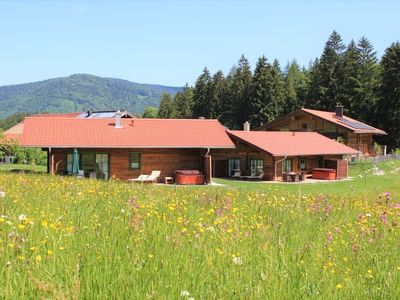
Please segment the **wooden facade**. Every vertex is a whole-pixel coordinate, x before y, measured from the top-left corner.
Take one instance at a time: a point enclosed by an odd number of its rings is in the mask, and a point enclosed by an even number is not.
[[[303,172],[307,174],[311,174],[314,168],[332,168],[336,170],[336,179],[340,179],[347,178],[348,168],[348,161],[341,155],[299,156],[275,157],[268,153],[251,146],[235,140],[236,149],[213,150],[211,154],[212,158],[212,175],[217,178],[230,177],[233,173],[229,174],[229,160],[239,159],[240,163],[240,170],[241,174],[245,174],[250,172],[251,164],[251,160],[262,160],[262,163],[264,175],[263,180],[272,181],[278,181],[282,180],[282,175],[285,170],[282,168],[290,166],[290,169],[285,171],[298,173]]]
[[[176,169],[190,169],[204,171],[204,157],[207,151],[203,149],[112,149],[108,148],[98,149],[94,149],[77,149],[80,156],[87,154],[106,154],[108,167],[108,178],[114,177],[120,179],[127,179],[136,178],[142,174],[149,174],[154,170],[161,170],[161,178],[166,177],[173,177]],[[67,149],[53,148],[49,154],[49,162],[48,169],[50,173],[54,167],[54,173],[61,174],[68,174],[67,154],[73,154],[73,149]],[[140,167],[136,169],[130,168],[130,153],[139,153],[140,161]],[[87,172],[95,171],[93,167],[88,170],[83,170]],[[81,166],[82,169],[82,161]]]
[[[373,144],[373,138],[371,133],[355,133],[351,130],[343,127],[338,126],[330,122],[320,118],[312,116],[306,113],[299,112],[299,113],[287,116],[280,119],[269,126],[268,124],[256,130],[281,131],[303,131],[316,132],[333,139],[341,138],[347,146],[359,151],[364,155],[369,156],[374,156],[375,154]]]

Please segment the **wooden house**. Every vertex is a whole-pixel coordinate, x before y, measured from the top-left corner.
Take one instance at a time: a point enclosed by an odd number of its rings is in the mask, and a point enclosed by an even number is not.
[[[244,174],[256,170],[262,172],[262,180],[281,180],[283,173],[310,173],[316,168],[320,167],[334,169],[336,179],[347,177],[347,156],[358,154],[356,150],[314,132],[278,132],[250,131],[247,125],[244,131],[229,131],[216,120],[194,119],[123,119],[118,112],[114,118],[95,118],[29,117],[25,119],[25,126],[20,143],[24,147],[39,147],[48,152],[48,173],[72,174],[75,148],[79,156],[79,168],[87,176],[106,179],[113,177],[123,179],[131,179],[143,174],[149,174],[154,170],[161,170],[161,177],[174,177],[177,170],[196,170],[202,172],[210,183],[212,177],[231,177],[235,171]]]
[[[374,156],[376,152],[373,145],[373,135],[385,135],[386,132],[351,118],[343,115],[343,107],[339,105],[336,108],[335,112],[331,112],[309,109],[302,108],[292,113],[286,115],[274,121],[264,125],[254,130],[275,131],[293,131],[316,132],[332,139],[336,139],[340,138],[346,145],[358,151],[363,155],[370,156]]]
[[[21,140],[21,145],[25,147],[39,147],[48,152],[48,171],[52,173],[65,174],[72,174],[74,148],[79,152],[79,168],[88,176],[94,173],[96,177],[106,179],[112,177],[123,179],[130,179],[135,178],[142,174],[149,174],[154,170],[160,170],[162,177],[173,177],[176,170],[199,170],[205,173],[210,181],[211,171],[209,171],[210,161],[209,153],[213,149],[234,149],[234,144],[227,134],[225,128],[217,120],[183,119],[123,119],[119,113],[114,119],[104,118],[51,118],[29,117],[25,119],[25,128]]]
[[[229,135],[235,144],[235,149],[216,149],[212,151],[213,173],[213,177],[227,177],[231,176],[238,171],[242,174],[251,173],[257,171],[262,171],[264,180],[282,180],[282,173],[297,173],[311,174],[314,169],[318,168],[331,169],[335,170],[335,179],[347,178],[348,164],[347,155],[357,155],[358,151],[330,139],[315,132],[281,132],[249,131],[245,130],[243,131],[228,131]]]

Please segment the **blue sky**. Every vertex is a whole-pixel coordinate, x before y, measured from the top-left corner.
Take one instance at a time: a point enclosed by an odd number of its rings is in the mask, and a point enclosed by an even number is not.
[[[182,1],[76,1],[9,1],[1,0],[0,5],[0,85],[13,84],[36,81],[78,73],[87,73],[107,77],[115,77],[137,82],[181,86],[187,82],[192,85],[205,66],[213,73],[220,69],[226,74],[238,60],[242,53],[247,57],[253,68],[259,56],[264,54],[270,60],[277,58],[283,67],[289,60],[295,59],[304,66],[321,54],[324,44],[334,28],[340,33],[345,43],[364,35],[372,42],[379,58],[390,44],[400,39],[400,1],[267,1]]]

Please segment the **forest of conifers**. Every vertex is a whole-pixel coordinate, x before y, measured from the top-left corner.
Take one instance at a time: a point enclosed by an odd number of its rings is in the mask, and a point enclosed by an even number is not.
[[[372,44],[365,36],[356,41],[352,40],[348,45],[344,44],[340,35],[334,30],[325,45],[322,54],[307,67],[302,67],[294,60],[282,68],[276,59],[271,61],[264,56],[259,57],[253,72],[247,59],[243,54],[235,67],[226,76],[220,70],[213,75],[205,67],[193,86],[186,85],[182,91],[177,93],[174,98],[167,94],[163,94],[158,112],[158,117],[165,118],[217,118],[230,129],[242,128],[244,122],[248,120],[253,128],[269,122],[285,114],[302,107],[333,111],[337,103],[343,104],[346,115],[380,128],[389,134],[378,141],[392,148],[400,147],[400,55],[400,42],[393,42],[385,51],[379,60]]]

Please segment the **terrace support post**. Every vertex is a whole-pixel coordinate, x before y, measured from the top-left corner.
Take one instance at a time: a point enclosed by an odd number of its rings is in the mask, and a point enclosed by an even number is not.
[[[52,175],[54,175],[54,155],[51,148],[50,149],[49,147],[48,154],[50,158],[50,164],[49,168],[51,176]]]
[[[212,182],[212,159],[211,155],[205,155],[205,168],[206,182],[209,184],[213,183]]]

